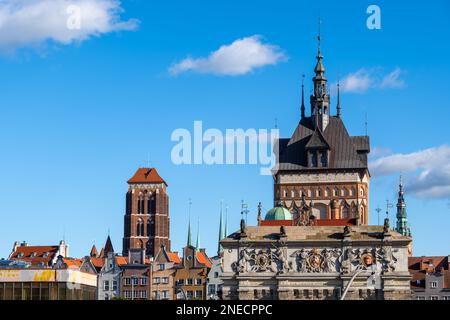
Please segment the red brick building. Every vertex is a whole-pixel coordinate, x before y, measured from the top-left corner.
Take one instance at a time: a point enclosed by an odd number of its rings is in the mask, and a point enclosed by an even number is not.
[[[147,256],[155,256],[157,250],[163,245],[170,251],[169,225],[170,224],[168,203],[169,201],[166,189],[168,185],[160,176],[155,168],[139,168],[133,176],[128,181],[129,188],[126,197],[126,210],[124,220],[123,256],[128,256],[129,249],[137,249],[141,248],[145,249]]]

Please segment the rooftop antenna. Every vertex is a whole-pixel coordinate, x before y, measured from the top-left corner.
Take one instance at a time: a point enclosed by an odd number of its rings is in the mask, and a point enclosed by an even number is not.
[[[379,206],[378,204],[378,207],[375,209],[377,213],[377,221],[378,223],[376,224],[380,225],[380,213],[382,210]]]
[[[368,116],[366,111],[365,116],[365,136],[368,136]]]
[[[249,211],[248,209],[248,205],[243,202],[245,201],[241,200],[241,216],[243,220],[244,218],[244,213],[245,215],[245,222],[247,226],[247,219]]]
[[[388,200],[386,200],[386,218],[389,219],[389,208],[392,208],[393,206],[393,204]]]

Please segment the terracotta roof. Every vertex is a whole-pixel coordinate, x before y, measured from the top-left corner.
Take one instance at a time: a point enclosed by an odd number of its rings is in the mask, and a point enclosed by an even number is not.
[[[14,260],[20,260],[25,261],[30,263],[34,266],[43,263],[48,266],[50,262],[55,256],[60,246],[54,245],[56,246],[18,246],[14,252],[10,255],[9,259]]]
[[[354,226],[356,225],[356,219],[352,218],[348,219],[316,219],[315,222],[315,226]],[[262,220],[260,223],[261,226],[296,226],[296,221],[294,220]]]
[[[196,255],[196,257],[198,262],[205,265],[206,267],[211,268],[212,265],[210,261],[205,252],[199,251],[198,251]]]
[[[177,264],[181,263],[181,261],[180,257],[179,257],[177,252],[167,252],[167,256],[168,255],[170,261]]]
[[[412,276],[411,285],[414,288],[425,288],[425,277],[427,273],[443,272],[444,280],[444,288],[450,288],[450,272],[449,265],[448,256],[424,256],[420,257],[408,257],[408,268],[411,275]]]
[[[90,256],[92,257],[96,257],[98,256],[98,252],[96,247],[97,246],[93,245],[91,250],[90,252]]]
[[[104,258],[95,257],[91,257],[91,261],[95,268],[102,268],[104,264]]]
[[[160,176],[155,168],[139,168],[133,176],[128,181],[129,184],[136,183],[163,183],[167,185],[167,184]]]
[[[128,261],[127,257],[120,256],[116,256],[116,261],[119,266],[124,265],[128,263]]]
[[[79,267],[81,266],[83,261],[82,259],[72,258],[63,258],[63,262],[70,268],[71,267]]]

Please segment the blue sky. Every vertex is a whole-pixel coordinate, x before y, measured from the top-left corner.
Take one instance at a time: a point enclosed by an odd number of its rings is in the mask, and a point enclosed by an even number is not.
[[[11,16],[9,22],[0,27],[0,216],[0,257],[7,257],[15,240],[38,244],[56,244],[64,235],[74,257],[87,255],[93,243],[103,246],[109,229],[117,252],[121,250],[126,183],[138,167],[146,165],[148,157],[169,185],[172,245],[176,251],[186,243],[188,199],[192,199],[192,222],[195,236],[198,219],[202,244],[212,256],[217,247],[220,199],[228,205],[229,232],[239,226],[241,199],[250,206],[249,222],[256,222],[256,206],[260,200],[266,210],[271,208],[273,188],[271,176],[261,176],[257,165],[215,166],[175,166],[171,160],[171,133],[178,128],[192,129],[194,120],[202,120],[204,128],[273,128],[276,119],[283,137],[291,136],[299,117],[301,74],[305,74],[306,92],[310,91],[317,46],[317,21],[320,13],[322,21],[322,51],[330,85],[340,79],[345,85],[341,97],[343,118],[351,135],[364,135],[366,114],[373,153],[370,204],[370,223],[377,224],[376,206],[385,207],[386,198],[395,203],[399,173],[405,174],[406,199],[416,255],[445,255],[449,253],[450,205],[449,105],[450,57],[450,6],[447,1],[433,1],[420,5],[389,1],[347,1],[343,4],[332,1],[301,3],[294,1],[161,1],[135,0],[116,2],[108,0],[85,0],[107,15],[103,24],[90,19],[77,34],[70,33],[62,26],[47,23],[48,13],[14,24],[14,13],[7,9],[11,0],[0,0],[0,18]],[[223,74],[228,65],[210,63],[207,56],[221,47],[257,35],[255,45],[280,53],[278,57],[264,56],[261,65],[253,65],[239,74]],[[368,30],[366,8],[373,3],[381,7],[381,30]],[[169,69],[190,56],[193,67],[175,75]],[[47,4],[48,0],[17,1],[21,6]],[[65,5],[76,0],[53,1]],[[243,63],[239,58],[231,63]]]

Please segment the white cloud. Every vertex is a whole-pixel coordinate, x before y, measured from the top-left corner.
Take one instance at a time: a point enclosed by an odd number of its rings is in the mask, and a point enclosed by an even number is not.
[[[268,65],[274,65],[279,62],[287,59],[285,55],[279,47],[275,45],[262,43],[260,35],[253,36],[239,39],[230,44],[221,46],[219,49],[211,53],[208,57],[198,58],[187,58],[173,65],[169,68],[169,72],[174,75],[189,71],[201,73],[209,73],[219,75],[227,75],[234,76],[246,74],[258,68]]]
[[[400,79],[400,76],[402,72],[400,68],[397,67],[397,68],[383,78],[381,84],[380,83],[380,88],[402,88],[406,85],[405,84],[404,80]]]
[[[358,93],[365,93],[369,89],[375,88],[379,89],[396,88],[401,88],[405,86],[405,81],[399,78],[403,72],[400,68],[397,67],[391,72],[387,74],[383,74],[382,69],[378,68],[368,69],[362,68],[355,72],[351,73],[344,77],[341,81],[341,89],[343,92]]]
[[[395,154],[383,157],[373,161],[370,164],[371,173],[375,176],[379,176],[404,173],[407,174],[409,179],[407,189],[416,196],[422,198],[450,198],[450,146],[446,145],[440,146],[406,154]]]
[[[13,52],[17,49],[29,47],[38,48],[44,46],[50,41],[65,45],[86,40],[93,36],[99,36],[106,33],[124,30],[133,30],[137,28],[138,21],[134,19],[125,21],[121,20],[120,15],[123,11],[119,0],[0,0],[0,51]]]

